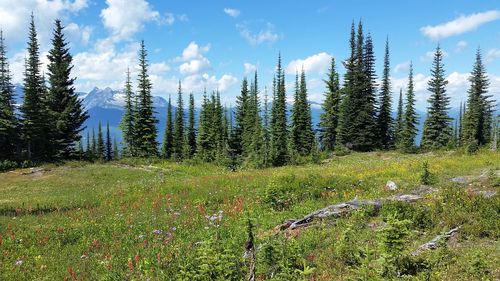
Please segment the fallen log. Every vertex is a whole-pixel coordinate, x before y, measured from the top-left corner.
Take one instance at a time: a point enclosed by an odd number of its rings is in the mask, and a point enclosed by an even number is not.
[[[310,226],[314,220],[319,218],[334,217],[334,218],[346,215],[365,206],[374,206],[376,210],[381,207],[384,201],[396,201],[409,203],[418,201],[424,198],[423,195],[434,191],[434,189],[425,189],[427,190],[406,194],[396,195],[371,201],[372,200],[359,200],[356,198],[350,201],[328,206],[308,214],[302,218],[298,219],[288,219],[282,224],[275,227],[275,229],[279,231],[288,230],[293,230],[298,228]]]
[[[428,250],[432,250],[437,248],[438,247],[440,242],[444,240],[445,241],[449,240],[450,238],[456,234],[461,227],[462,226],[458,226],[454,228],[443,234],[438,235],[431,240],[425,243],[420,246],[414,251],[410,254],[413,256],[417,256],[423,252]]]

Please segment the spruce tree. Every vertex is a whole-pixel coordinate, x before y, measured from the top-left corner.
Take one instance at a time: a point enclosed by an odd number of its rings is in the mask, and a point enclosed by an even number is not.
[[[13,86],[11,80],[11,76],[7,59],[5,43],[2,30],[0,32],[0,160],[5,159],[12,159],[16,158],[16,148],[19,140],[18,121],[15,112],[15,106]]]
[[[116,142],[116,138],[114,138],[113,141],[113,160],[118,160],[120,158],[120,154],[117,141]]]
[[[404,130],[404,120],[403,99],[403,93],[401,88],[400,91],[397,110],[396,118],[395,122],[394,139],[395,144],[399,147],[401,146],[403,130]]]
[[[134,119],[136,115],[135,108],[135,97],[132,88],[130,73],[130,69],[127,69],[125,85],[125,101],[124,110],[119,126],[122,132],[123,155],[128,156],[136,156],[136,149],[135,144],[136,144],[134,131],[135,125]]]
[[[39,45],[34,21],[34,17],[32,14],[29,29],[29,36],[27,52],[28,52],[25,62],[24,81],[24,101],[21,107],[22,117],[22,136],[27,148],[27,155],[28,159],[42,160],[51,158],[49,131],[49,125],[46,104],[46,97],[44,81],[40,71],[41,61],[40,62]]]
[[[271,138],[271,147],[270,151],[271,161],[274,166],[280,166],[285,165],[288,161],[289,154],[288,151],[288,136],[287,119],[286,102],[285,79],[284,71],[281,65],[281,55],[279,55],[275,77],[273,91],[273,100],[270,124]]]
[[[381,144],[381,149],[388,149],[392,147],[394,143],[394,136],[399,134],[401,130],[401,127],[398,128],[395,134],[393,128],[393,120],[391,115],[392,111],[391,95],[390,74],[389,47],[389,43],[387,38],[385,49],[384,64],[382,83],[379,101],[379,107],[377,119],[378,131],[379,137]],[[397,126],[400,126],[402,122],[402,115],[398,115]],[[402,93],[400,93],[400,103],[402,103]],[[398,106],[398,110],[400,109]],[[402,111],[402,104],[401,109]]]
[[[490,141],[491,134],[492,108],[492,102],[488,93],[489,81],[484,64],[483,65],[480,49],[478,48],[476,55],[476,59],[469,80],[471,84],[468,94],[467,106],[463,122],[463,136],[462,134],[463,143],[468,145],[475,141],[479,145],[484,145]]]
[[[87,130],[86,147],[85,155],[86,159],[86,160],[91,161],[93,156],[93,149],[91,145],[91,142],[89,130]]]
[[[428,100],[429,105],[427,113],[427,117],[424,123],[423,135],[421,144],[424,149],[437,149],[442,148],[449,144],[452,139],[452,129],[450,125],[451,119],[448,115],[449,105],[449,98],[446,94],[446,86],[449,82],[445,79],[444,66],[442,61],[443,55],[439,44],[434,55],[433,66],[431,70],[431,78],[428,83],[428,90],[431,94]]]
[[[463,127],[462,127],[464,119],[463,121],[463,119],[465,111],[463,109],[465,108],[462,106],[462,102],[460,102],[460,106],[459,111],[458,121],[455,127],[456,127],[456,142],[457,146],[461,146],[462,141],[462,137],[463,133],[462,131]]]
[[[98,148],[97,142],[95,134],[95,130],[93,127],[92,132],[92,143],[91,147],[92,153],[92,160],[94,160],[99,159]]]
[[[341,99],[341,95],[339,83],[339,75],[336,70],[335,60],[332,56],[331,65],[328,74],[328,79],[324,80],[326,87],[325,100],[322,106],[323,112],[321,116],[320,126],[321,130],[320,138],[321,144],[323,150],[331,151],[335,149],[335,146],[337,134],[337,128],[339,120],[339,114]]]
[[[157,133],[156,123],[158,122],[154,114],[153,102],[151,93],[152,85],[149,76],[148,71],[147,50],[146,52],[144,41],[141,41],[141,48],[139,52],[139,73],[137,91],[138,89],[137,98],[138,102],[136,111],[134,131],[134,137],[137,142],[138,155],[143,157],[152,156],[156,156],[158,153],[158,144],[156,139]]]
[[[187,134],[188,156],[190,158],[191,158],[195,155],[196,151],[196,139],[195,118],[195,110],[194,97],[192,93],[190,94],[189,103],[188,124]]]
[[[232,147],[236,155],[243,155],[245,151],[244,134],[247,129],[246,124],[248,112],[249,102],[249,94],[248,81],[246,77],[245,77],[242,82],[240,95],[236,99],[236,105],[235,128],[231,137],[231,144],[235,147]],[[248,144],[248,142],[245,143]]]
[[[106,161],[110,161],[113,160],[113,145],[110,134],[109,122],[107,122],[106,129],[106,140],[105,147],[106,145],[105,152],[105,159]]]
[[[203,101],[200,113],[198,125],[197,146],[197,156],[204,161],[209,162],[213,161],[214,159],[213,155],[211,155],[212,148],[213,144],[210,139],[211,114],[210,102],[205,89],[203,97]]]
[[[171,159],[173,151],[173,129],[172,112],[171,97],[169,96],[167,111],[166,124],[163,141],[162,148],[162,157],[166,159]]]
[[[307,99],[307,90],[305,73],[303,69],[302,69],[299,83],[298,72],[296,76],[296,87],[295,100],[292,112],[292,128],[291,132],[293,149],[300,155],[306,155],[310,154],[314,144],[314,133],[312,129],[310,105]]]
[[[408,81],[406,96],[406,101],[404,113],[404,122],[403,131],[401,135],[401,141],[400,143],[404,151],[412,151],[415,147],[415,140],[417,135],[418,129],[417,127],[418,123],[418,118],[415,107],[415,98],[413,76],[413,67],[411,62],[410,67]]]
[[[264,99],[264,103],[263,124],[263,150],[262,154],[263,160],[263,166],[266,167],[269,165],[270,149],[270,142],[269,121],[269,105],[268,101],[267,86],[265,89]]]
[[[184,135],[184,109],[182,93],[182,88],[181,83],[179,80],[178,93],[177,106],[175,114],[173,130],[173,158],[178,161],[178,160],[182,160],[183,156],[184,140],[185,136]]]
[[[106,148],[103,135],[101,123],[99,120],[98,129],[97,139],[96,154],[96,159],[101,160],[107,159],[106,158]]]
[[[256,167],[261,167],[264,165],[263,154],[264,137],[263,132],[260,113],[259,91],[258,86],[258,76],[257,71],[255,71],[253,80],[251,84],[247,121],[246,120],[248,130],[250,134],[249,138],[250,140],[248,153],[249,161]]]
[[[47,105],[51,122],[53,123],[51,141],[53,142],[55,157],[60,159],[70,157],[75,149],[75,144],[81,139],[80,132],[84,129],[83,124],[89,117],[75,91],[74,84],[75,78],[71,78],[71,72],[73,68],[72,61],[72,57],[69,51],[69,47],[63,32],[63,28],[60,20],[56,20],[53,32],[52,47],[47,57],[49,61],[48,68],[49,87],[47,97]]]

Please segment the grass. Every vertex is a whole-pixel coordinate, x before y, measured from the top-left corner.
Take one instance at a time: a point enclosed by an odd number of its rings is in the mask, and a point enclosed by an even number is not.
[[[408,258],[400,266],[403,278],[419,280],[492,280],[500,278],[500,219],[500,201],[497,196],[486,198],[473,194],[473,190],[499,191],[500,152],[483,151],[473,156],[457,152],[438,152],[414,155],[394,152],[362,153],[329,159],[321,164],[231,172],[221,167],[208,164],[179,164],[155,160],[128,159],[119,162],[94,164],[77,162],[45,166],[43,173],[24,174],[9,172],[0,174],[0,280],[165,280],[242,280],[247,270],[243,256],[248,218],[255,226],[257,253],[257,274],[259,279],[286,280],[374,280],[391,279],[380,274],[382,255],[379,236],[388,216],[394,214],[400,219],[409,219],[411,223],[401,256],[406,257],[421,244],[456,225],[464,225],[458,235],[444,247],[425,253],[417,258]],[[423,161],[428,161],[437,192],[422,202],[413,204],[387,204],[377,213],[362,211],[334,221],[326,219],[311,227],[293,232],[277,233],[272,229],[288,218],[297,218],[322,207],[358,197],[363,199],[378,198],[411,191],[419,187]],[[450,182],[455,176],[468,176],[471,181],[466,185]],[[385,190],[384,186],[389,179],[398,185],[398,191]]]

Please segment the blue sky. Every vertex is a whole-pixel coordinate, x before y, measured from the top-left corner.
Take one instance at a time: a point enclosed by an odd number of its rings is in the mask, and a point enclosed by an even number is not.
[[[7,42],[15,82],[19,82],[22,78],[29,15],[33,10],[40,37],[43,55],[49,48],[51,25],[55,18],[61,18],[67,27],[66,32],[71,43],[78,91],[88,91],[95,87],[122,88],[127,66],[135,73],[138,42],[143,38],[149,51],[154,94],[164,96],[175,93],[178,79],[182,81],[186,92],[192,92],[199,97],[203,88],[220,89],[225,104],[233,104],[242,78],[257,69],[260,75],[262,90],[270,84],[278,53],[281,52],[286,72],[290,99],[295,71],[303,66],[307,73],[310,99],[315,102],[322,102],[324,87],[322,81],[332,55],[340,62],[348,56],[348,42],[351,22],[362,19],[365,27],[373,36],[377,60],[377,72],[380,77],[385,40],[388,35],[391,52],[391,72],[394,96],[405,87],[409,61],[414,63],[418,108],[425,110],[428,94],[426,87],[433,52],[439,41],[445,53],[445,67],[449,82],[448,91],[454,107],[461,101],[466,99],[467,77],[471,69],[476,49],[480,44],[491,82],[490,92],[500,101],[500,1],[260,1],[237,1],[81,0],[0,0],[0,25]],[[339,72],[344,72],[339,63]]]

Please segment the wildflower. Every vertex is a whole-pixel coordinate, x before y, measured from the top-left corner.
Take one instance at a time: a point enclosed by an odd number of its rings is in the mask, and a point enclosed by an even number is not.
[[[22,259],[18,259],[17,261],[16,259],[15,265],[17,266],[21,266],[24,262]]]
[[[89,257],[85,254],[84,254],[83,255],[82,254],[80,258],[82,259],[85,259]]]
[[[154,229],[156,230],[153,230],[153,234],[160,235],[162,234],[162,230],[158,229]]]
[[[174,231],[176,230],[176,227],[173,227],[171,228],[173,232]]]

